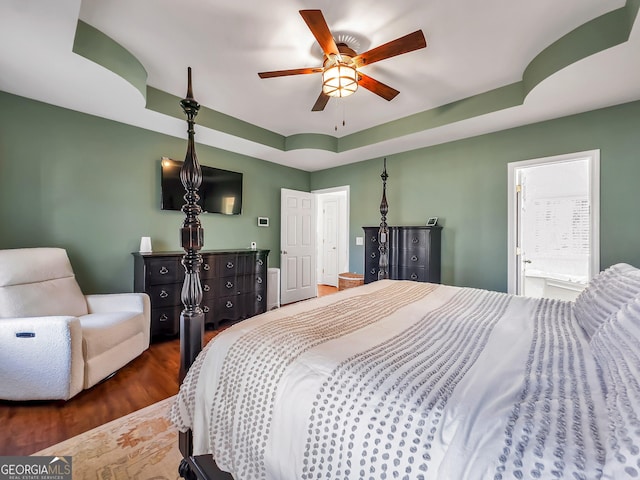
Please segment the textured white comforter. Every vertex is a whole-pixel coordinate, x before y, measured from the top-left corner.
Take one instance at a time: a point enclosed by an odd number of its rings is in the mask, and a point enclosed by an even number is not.
[[[385,280],[279,309],[239,323],[215,337],[192,366],[170,414],[180,430],[193,429],[195,454],[212,453],[220,468],[240,479],[466,479],[557,478],[593,479],[602,477],[610,426],[603,391],[585,333],[576,325],[570,302],[530,299],[487,291],[404,281]]]

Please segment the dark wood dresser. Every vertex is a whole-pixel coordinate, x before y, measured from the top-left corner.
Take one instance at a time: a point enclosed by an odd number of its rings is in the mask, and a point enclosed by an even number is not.
[[[441,226],[389,226],[388,250],[389,254],[389,278],[394,279],[418,281],[422,282],[441,283]],[[364,282],[369,283],[378,280],[378,265],[380,253],[379,251],[378,234],[379,227],[363,227],[365,234]]]
[[[269,250],[217,250],[201,252],[203,261],[200,272],[203,294],[201,306],[205,314],[205,324],[218,328],[221,322],[229,320],[234,321],[250,317],[266,311],[267,299],[267,261]],[[182,309],[181,293],[185,270],[181,263],[184,252],[165,252],[139,253],[134,254],[134,291],[148,293],[151,300],[151,337],[167,335],[172,336],[179,334],[180,328],[180,316]]]

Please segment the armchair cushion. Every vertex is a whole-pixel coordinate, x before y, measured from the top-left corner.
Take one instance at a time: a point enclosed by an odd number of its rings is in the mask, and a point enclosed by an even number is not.
[[[66,316],[80,316],[88,313],[87,303],[77,283],[66,250],[57,248],[27,248],[21,249],[0,250],[0,314],[0,318],[59,315]]]
[[[85,364],[84,381],[84,388],[89,388],[104,378],[128,363],[133,358],[137,357],[148,347],[149,343],[145,341],[145,317],[143,312],[127,312],[95,313],[79,317],[82,329],[82,347]]]

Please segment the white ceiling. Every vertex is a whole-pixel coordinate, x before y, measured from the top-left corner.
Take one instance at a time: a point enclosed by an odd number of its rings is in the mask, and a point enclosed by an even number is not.
[[[181,98],[186,94],[186,67],[193,68],[194,96],[201,105],[285,136],[310,132],[341,137],[520,81],[527,66],[545,48],[580,25],[625,5],[625,0],[535,0],[487,0],[480,2],[473,0],[400,0],[351,0],[312,2],[308,0],[248,0],[232,2],[219,0],[0,0],[0,90],[167,134],[185,138],[185,122],[147,109],[142,95],[124,79],[71,51],[78,18],[101,31],[133,54],[147,70],[147,84]],[[289,166],[313,171],[515,126],[640,99],[640,36],[637,25],[627,42],[585,58],[547,78],[530,93],[523,105],[338,153],[310,149],[285,151],[199,126],[196,141]],[[401,91],[390,103],[362,88],[348,99],[332,99],[323,112],[310,112],[320,90],[319,74],[260,79],[256,72],[322,65],[321,52],[298,10],[321,8],[334,36],[350,34],[361,42],[358,53],[422,28],[428,47],[364,67],[363,72]]]

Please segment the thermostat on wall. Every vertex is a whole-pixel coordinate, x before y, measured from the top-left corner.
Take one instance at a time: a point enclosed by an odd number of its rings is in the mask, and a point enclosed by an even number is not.
[[[268,227],[269,225],[269,218],[267,217],[258,217],[258,221],[257,222],[258,226],[263,227]]]

